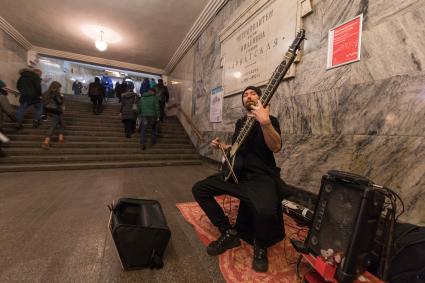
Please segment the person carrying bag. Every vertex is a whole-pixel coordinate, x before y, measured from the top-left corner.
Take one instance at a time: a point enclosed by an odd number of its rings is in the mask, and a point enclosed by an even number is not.
[[[61,85],[58,81],[53,81],[46,92],[43,96],[45,104],[45,109],[47,114],[50,118],[50,126],[46,136],[41,146],[42,148],[47,150],[51,148],[50,142],[52,137],[55,130],[58,130],[59,134],[59,142],[62,143],[64,142],[64,128],[63,121],[64,101],[63,94],[60,93]]]

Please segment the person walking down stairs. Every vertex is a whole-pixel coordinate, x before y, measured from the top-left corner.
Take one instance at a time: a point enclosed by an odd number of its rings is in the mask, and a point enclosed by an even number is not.
[[[141,150],[146,150],[146,132],[149,126],[152,128],[152,138],[151,142],[153,146],[156,142],[158,131],[158,124],[160,112],[159,107],[159,102],[154,88],[149,88],[147,92],[143,93],[140,99],[139,106],[139,115],[141,118],[141,124],[140,129],[141,127],[140,138],[140,146]]]
[[[59,142],[62,143],[64,142],[64,132],[63,119],[64,101],[63,94],[60,93],[61,85],[59,82],[55,81],[51,83],[51,84],[45,94],[43,94],[45,104],[45,108],[50,121],[50,126],[48,130],[47,135],[44,140],[42,144],[42,148],[49,150],[51,146],[50,142],[52,137],[55,130],[58,130],[59,134]]]
[[[121,86],[125,91],[125,92],[121,94],[121,101],[120,116],[122,121],[124,125],[125,137],[127,138],[131,138],[131,136],[134,132],[138,109],[138,98],[137,94],[133,92],[133,88],[132,85],[123,83]]]

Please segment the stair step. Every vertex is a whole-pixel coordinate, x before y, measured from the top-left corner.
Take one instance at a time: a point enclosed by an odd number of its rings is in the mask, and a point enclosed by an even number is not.
[[[57,144],[54,140],[53,145],[54,147],[67,148],[114,148],[116,149],[121,148],[138,148],[138,142],[110,142],[88,141],[68,141],[63,144]],[[42,140],[38,140],[36,141],[14,141],[9,143],[3,144],[4,149],[11,148],[40,148]],[[183,143],[184,144],[175,143],[169,142],[171,143],[157,143],[154,148],[161,149],[167,149],[171,148],[176,149],[184,149],[193,148],[193,144]]]
[[[29,156],[8,156],[0,159],[0,164],[6,164],[23,163],[27,164],[32,163],[32,164],[37,163],[45,164],[46,163],[55,163],[64,162],[68,163],[73,162],[81,162],[96,161],[105,162],[132,161],[162,160],[195,160],[199,159],[199,154],[179,154],[181,153],[173,154],[153,154],[145,153],[140,149],[138,154],[134,154],[110,155],[111,154],[103,155],[92,154],[78,155],[77,154],[71,155],[48,155],[50,150],[54,150],[52,149],[49,150],[45,150],[46,155]]]
[[[140,150],[138,146],[134,146],[126,148],[82,148],[75,148],[65,147],[61,145],[60,147],[54,147],[48,151],[48,155],[69,155],[76,154],[74,155],[89,154],[97,154],[102,155],[106,154],[110,155],[131,154],[140,154]],[[4,152],[9,156],[17,156],[40,155],[46,155],[47,151],[41,148],[39,142],[36,146],[31,148],[19,147],[5,147]],[[149,147],[142,153],[151,154],[193,154],[197,152],[192,148],[194,147],[180,148],[166,147],[164,146],[156,145],[153,147]]]
[[[66,123],[65,126],[66,130],[94,131],[106,131],[112,132],[117,131],[122,132],[124,128],[123,124],[109,125],[84,125],[73,123]],[[160,130],[162,133],[173,134],[173,133],[180,134],[186,134],[182,127],[171,127],[165,124],[160,124]],[[50,127],[49,122],[44,122],[35,130],[30,123],[26,123],[22,124],[23,128],[18,132],[27,131],[35,131],[46,130]],[[8,122],[3,124],[3,129],[12,132],[16,132],[15,123]]]
[[[75,130],[67,127],[65,131],[65,135],[70,136],[86,136],[109,137],[124,137],[124,131],[123,127],[108,131],[92,129],[93,130]],[[3,129],[7,135],[45,135],[47,131],[48,127],[43,127],[38,129],[33,129],[29,128],[16,131],[16,129],[4,128]],[[179,133],[167,131],[162,129],[158,135],[159,138],[170,138],[183,139],[187,139],[187,134],[181,131]],[[138,131],[134,134],[138,135]]]
[[[103,142],[101,141],[110,142],[123,142],[125,141],[130,142],[139,141],[139,135],[133,135],[132,138],[127,138],[123,136],[119,137],[103,136],[77,136],[65,136],[67,141],[96,141]],[[37,140],[41,141],[45,138],[45,134],[40,133],[36,135],[31,135],[11,134],[7,136],[12,140],[10,141],[37,141]],[[185,138],[173,137],[164,137],[158,136],[158,143],[191,143],[190,139],[186,137]],[[148,136],[148,142],[149,140],[149,135]]]
[[[117,117],[112,118],[98,117],[92,119],[77,117],[64,117],[64,121],[65,125],[73,124],[76,125],[88,125],[111,126],[118,126],[118,125],[122,126],[122,121]],[[181,124],[176,122],[167,121],[161,124],[162,127],[181,127]],[[23,124],[28,124],[32,126],[32,119],[26,118],[23,120]],[[49,123],[49,121],[43,121],[44,124]]]
[[[201,160],[165,160],[155,161],[141,161],[119,162],[95,162],[73,163],[68,164],[66,163],[35,164],[2,165],[0,165],[0,172],[12,172],[35,171],[46,171],[69,170],[79,170],[96,169],[119,168],[149,167],[168,166],[196,165],[201,165]]]

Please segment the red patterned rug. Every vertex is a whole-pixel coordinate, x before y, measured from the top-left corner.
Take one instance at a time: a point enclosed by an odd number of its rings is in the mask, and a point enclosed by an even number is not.
[[[296,274],[295,262],[296,262],[298,255],[290,243],[288,238],[304,238],[306,235],[306,231],[296,225],[296,224],[291,218],[284,216],[286,234],[287,236],[285,240],[278,243],[268,249],[269,265],[269,271],[266,273],[258,273],[252,270],[251,266],[252,262],[253,252],[252,246],[243,241],[241,246],[227,251],[223,254],[219,256],[219,263],[220,269],[224,277],[227,282],[248,282],[252,283],[261,282],[272,282],[293,283],[298,281]],[[206,246],[212,241],[219,237],[219,231],[214,227],[196,202],[190,202],[188,203],[180,203],[176,205],[186,220],[192,224],[204,245]],[[231,221],[235,222],[239,201],[236,199],[227,197],[217,198]]]

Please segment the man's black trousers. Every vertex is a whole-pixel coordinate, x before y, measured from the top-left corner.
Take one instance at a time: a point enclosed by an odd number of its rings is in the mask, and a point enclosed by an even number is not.
[[[165,113],[165,108],[166,102],[164,101],[159,101],[160,111],[160,121],[162,122],[164,121]]]
[[[222,174],[216,174],[196,183],[192,188],[192,192],[195,198],[212,223],[222,232],[232,227],[231,226],[228,219],[214,197],[227,194],[240,199],[240,204],[237,222],[235,227],[239,233],[243,232],[242,238],[249,240],[255,240],[260,246],[267,247],[272,245],[284,238],[284,231],[281,205],[276,182],[271,176],[266,175],[252,176],[240,179],[238,184],[224,181]]]

